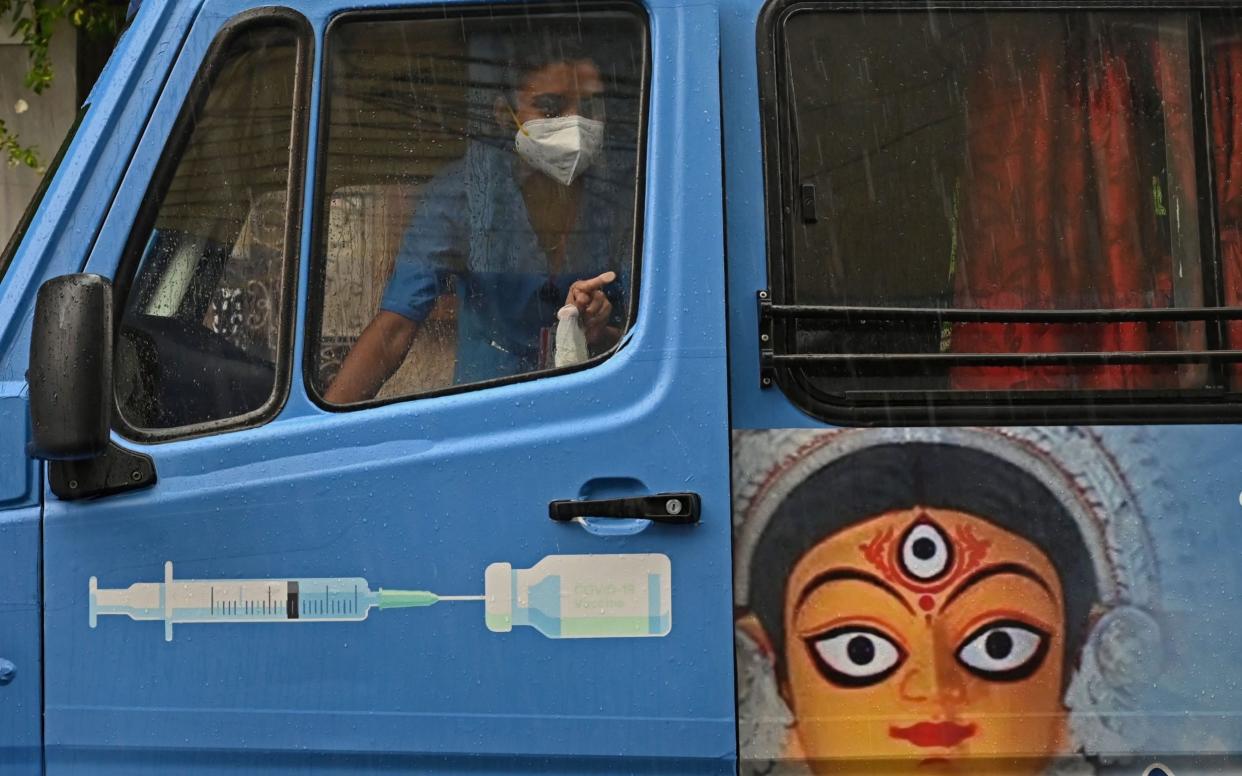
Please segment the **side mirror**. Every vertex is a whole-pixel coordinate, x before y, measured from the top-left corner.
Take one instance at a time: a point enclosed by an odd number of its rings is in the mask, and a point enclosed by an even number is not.
[[[112,286],[106,278],[92,274],[70,274],[48,280],[39,289],[35,309],[28,374],[33,437],[29,453],[34,457],[55,461],[87,460],[101,455],[108,449],[111,418],[113,345],[112,326]]]

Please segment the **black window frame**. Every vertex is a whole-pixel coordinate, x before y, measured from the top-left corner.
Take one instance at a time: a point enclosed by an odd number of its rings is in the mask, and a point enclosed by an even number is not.
[[[302,361],[303,384],[306,394],[317,407],[330,412],[352,412],[396,403],[414,401],[493,388],[590,369],[612,357],[625,346],[638,319],[644,241],[646,169],[652,71],[650,14],[638,0],[601,0],[597,2],[550,2],[538,5],[499,3],[474,3],[458,6],[421,6],[401,8],[363,9],[340,12],[332,17],[324,30],[320,97],[315,141],[314,204],[311,226],[311,250]],[[320,255],[325,244],[329,201],[325,189],[328,166],[324,128],[329,126],[331,102],[330,84],[333,61],[328,41],[336,26],[359,21],[378,22],[480,18],[494,21],[510,17],[541,18],[564,14],[580,14],[584,12],[620,11],[630,13],[643,25],[640,106],[636,137],[637,148],[631,277],[628,314],[622,336],[613,347],[578,364],[445,387],[429,391],[344,404],[331,403],[325,400],[314,381],[326,286],[326,255]]]
[[[132,426],[125,418],[114,385],[110,387],[113,406],[113,429],[122,436],[137,443],[154,444],[195,438],[264,425],[278,415],[288,401],[295,340],[302,225],[314,63],[316,44],[312,23],[302,14],[288,7],[266,6],[246,10],[227,20],[213,37],[165,143],[129,232],[115,276],[114,292],[113,351],[118,354],[122,319],[153,226],[196,126],[195,117],[203,108],[229,55],[229,45],[235,37],[256,29],[282,26],[290,30],[298,43],[295,63],[284,239],[281,304],[277,312],[278,330],[273,388],[267,400],[256,409],[230,417],[163,429]]]
[[[968,320],[1000,321],[1066,319],[1078,322],[1108,320],[1204,320],[1209,343],[1202,360],[1222,368],[1242,360],[1242,343],[1232,343],[1233,350],[1214,350],[1225,340],[1224,321],[1242,319],[1242,308],[1221,306],[1220,260],[1209,141],[1205,127],[1204,49],[1201,44],[1202,14],[1238,9],[1228,2],[1129,2],[1086,0],[1074,3],[1052,0],[934,0],[925,3],[912,0],[770,0],[761,11],[757,32],[760,116],[763,157],[768,288],[758,290],[760,383],[765,390],[778,386],[799,409],[825,422],[858,426],[1137,424],[1221,423],[1242,420],[1242,387],[1203,390],[1101,391],[991,391],[960,389],[929,391],[867,390],[845,400],[818,389],[800,364],[841,362],[840,356],[796,353],[795,322],[799,319],[911,320],[923,316],[946,322]],[[1049,311],[921,310],[894,308],[833,308],[795,305],[793,255],[787,246],[800,204],[791,113],[787,108],[789,86],[782,74],[785,63],[783,25],[794,14],[809,12],[833,14],[933,13],[938,12],[1178,12],[1201,17],[1192,27],[1193,126],[1200,221],[1201,258],[1207,291],[1203,308],[1114,311]],[[951,354],[908,354],[911,363],[926,355],[948,362]],[[846,354],[875,358],[883,354]],[[1137,363],[1157,363],[1155,357]],[[1015,354],[1020,358],[1038,354]]]

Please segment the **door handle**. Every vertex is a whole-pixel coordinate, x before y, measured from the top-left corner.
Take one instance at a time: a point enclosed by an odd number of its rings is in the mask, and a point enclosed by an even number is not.
[[[681,492],[626,498],[589,500],[557,500],[549,503],[549,516],[552,520],[564,522],[583,517],[630,519],[643,519],[659,523],[684,525],[699,523],[701,511],[701,499],[697,493]]]

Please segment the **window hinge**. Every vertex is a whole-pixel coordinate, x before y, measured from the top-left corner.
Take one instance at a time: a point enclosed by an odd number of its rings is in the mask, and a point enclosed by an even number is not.
[[[773,343],[773,322],[771,310],[772,305],[770,290],[764,289],[757,292],[759,331],[759,363],[760,387],[764,389],[770,388],[774,385],[775,373]]]

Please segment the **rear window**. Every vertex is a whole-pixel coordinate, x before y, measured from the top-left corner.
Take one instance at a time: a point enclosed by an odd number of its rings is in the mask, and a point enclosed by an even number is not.
[[[1242,146],[1242,36],[1234,17],[1183,11],[845,11],[798,3],[770,13],[769,50],[762,53],[768,111],[771,294],[764,304],[765,378],[823,417],[924,419],[1066,417],[1117,417],[1158,407],[1204,407],[1232,399],[1242,376],[1236,367],[1242,335]]]

